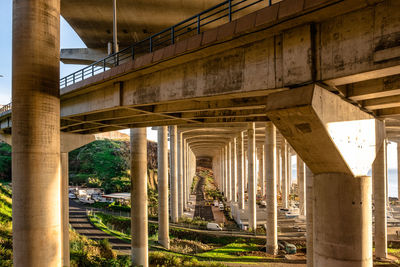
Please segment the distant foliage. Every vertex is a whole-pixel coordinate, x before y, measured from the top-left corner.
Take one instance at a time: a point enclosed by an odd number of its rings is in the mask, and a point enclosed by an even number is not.
[[[69,155],[69,171],[71,175],[77,174],[80,175],[86,174],[87,178],[92,177],[98,178],[102,180],[106,178],[119,177],[126,175],[126,170],[128,169],[129,155],[129,148],[126,143],[122,141],[102,140],[98,140],[89,144],[70,152]]]
[[[11,146],[6,143],[2,142],[0,142],[0,180],[9,181],[11,181]]]

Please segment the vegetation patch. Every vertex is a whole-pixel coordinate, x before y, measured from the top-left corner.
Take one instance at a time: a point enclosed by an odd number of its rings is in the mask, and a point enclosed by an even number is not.
[[[214,247],[208,244],[205,244],[198,241],[188,240],[184,240],[176,238],[175,238],[171,240],[170,245],[170,249],[171,251],[185,254],[195,254],[204,252],[213,249]]]
[[[9,187],[0,183],[0,267],[12,266],[12,259],[13,255],[12,250],[12,209],[11,190]]]
[[[220,263],[216,263],[202,262],[193,257],[189,257],[174,255],[169,253],[157,251],[158,252],[151,252],[149,255],[149,264],[153,266],[166,266],[170,267],[181,266],[207,267],[222,267],[227,265],[225,265]]]
[[[94,241],[80,235],[73,230],[70,230],[70,245],[71,263],[71,267],[90,266],[106,266],[125,267],[131,266],[131,261],[129,256],[118,256],[112,249],[107,239],[99,241]]]
[[[11,146],[6,143],[2,142],[0,142],[0,180],[9,181],[11,181]]]

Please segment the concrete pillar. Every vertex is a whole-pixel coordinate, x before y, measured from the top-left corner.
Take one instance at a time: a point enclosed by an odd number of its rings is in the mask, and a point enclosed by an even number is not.
[[[244,181],[244,174],[245,170],[244,161],[244,134],[245,133],[241,132],[237,140],[237,163],[238,163],[237,167],[237,171],[238,175],[237,174],[239,191],[238,193],[239,209],[243,210],[244,208],[244,204],[245,200],[244,191],[245,186]]]
[[[225,176],[226,178],[225,173],[225,155],[224,148],[222,148],[221,151],[221,164],[220,162],[222,171],[222,178],[221,176],[223,187],[222,185],[222,190],[224,197],[226,194],[226,181]]]
[[[282,188],[282,207],[284,208],[288,208],[288,188],[287,186],[288,182],[287,165],[287,145],[286,140],[283,140],[281,150],[281,156],[282,164],[281,162],[282,178],[282,182],[281,180]]]
[[[376,156],[375,160],[372,165],[372,173],[374,193],[373,197],[374,201],[375,211],[374,210],[375,220],[374,238],[375,242],[375,256],[378,258],[387,258],[387,216],[386,212],[387,198],[386,177],[387,179],[386,166],[387,162],[386,155],[386,140],[381,137],[385,135],[384,123],[377,121],[376,128]]]
[[[307,262],[307,267],[313,267],[313,174],[310,169],[306,166],[306,199],[307,205],[306,203],[307,208],[306,213],[306,240],[307,256],[306,254]]]
[[[135,128],[130,131],[131,149],[131,208],[133,212],[131,212],[131,248],[132,264],[135,265],[146,267],[148,266],[148,221],[147,198],[147,145],[146,128]]]
[[[188,199],[187,195],[191,192],[188,192],[188,172],[189,174],[188,167],[188,147],[187,142],[188,141],[184,140],[184,151],[183,158],[184,162],[183,164],[184,168],[183,184],[183,209],[184,211],[187,210],[187,203]]]
[[[170,160],[171,182],[170,193],[171,221],[175,223],[178,222],[178,218],[181,217],[183,212],[180,213],[180,208],[182,208],[182,203],[179,201],[182,196],[179,186],[180,182],[178,179],[177,156],[177,126],[169,126],[170,144]],[[163,127],[159,127],[158,132],[158,150],[160,150],[160,141],[162,144],[163,140],[159,138],[163,138]],[[160,180],[160,173],[157,174]],[[161,156],[163,155],[158,155]]]
[[[274,125],[270,122],[267,122],[265,130],[265,144],[264,151],[265,155],[264,160],[265,175],[266,181],[266,201],[267,225],[266,234],[267,238],[266,249],[267,253],[274,255],[276,255],[278,251],[277,222],[277,200],[276,177],[276,133]]]
[[[61,215],[62,221],[62,266],[67,267],[65,266],[70,266],[70,256],[69,233],[69,186],[68,188],[69,182],[68,157],[68,154],[69,153],[65,152],[61,154],[61,201],[62,207],[61,211],[62,211]]]
[[[277,178],[277,194],[280,194],[281,192],[281,166],[280,151],[277,146],[276,153],[276,162]]]
[[[230,171],[228,167],[229,166],[228,163],[228,146],[226,145],[224,149],[225,155],[225,171],[226,169],[225,176],[225,181],[226,185],[225,196],[227,201],[229,201],[229,193],[230,189],[229,184],[229,175]]]
[[[177,136],[177,165],[178,169],[177,174],[178,194],[177,202],[178,204],[178,218],[180,218],[183,214],[183,154],[182,149],[183,151],[182,140],[182,133],[178,133]],[[171,144],[174,140],[170,139],[173,140],[170,142],[171,150],[171,155],[172,153],[172,149],[173,149]],[[172,163],[171,165],[171,171],[172,169]]]
[[[286,157],[287,163],[287,187],[288,205],[290,202],[290,196],[292,188],[292,168],[291,153],[291,149],[289,144],[287,142],[287,153]]]
[[[334,267],[339,266],[372,266],[372,223],[371,200],[371,177],[353,177],[352,175],[340,173],[323,173],[314,175],[314,182],[313,225],[314,232],[313,237],[314,261],[314,266]]]
[[[265,146],[264,144],[261,148],[261,164],[259,165],[261,170],[261,196],[263,200],[266,193],[266,177],[265,160]],[[275,164],[275,159],[274,162]]]
[[[237,157],[236,148],[237,139],[235,138],[234,137],[231,146],[231,190],[232,196],[231,194],[231,199],[233,202],[237,202],[237,160],[236,155]]]
[[[170,244],[169,235],[169,218],[168,195],[168,130],[167,126],[163,126],[158,128],[158,175],[158,223],[159,227],[158,236],[158,241],[164,248],[169,249]],[[174,196],[174,209],[178,208],[177,207],[176,203],[177,197],[177,183],[177,177],[176,173],[177,169],[177,165],[176,140],[176,126],[170,126],[171,134],[171,178],[175,183],[171,190],[171,195]]]
[[[256,179],[255,160],[256,162],[255,133],[255,123],[249,123],[248,128],[248,184],[249,182],[248,189],[248,193],[249,199],[248,203],[249,209],[248,213],[249,215],[249,229],[256,230],[256,187],[257,182]]]
[[[244,154],[244,164],[245,168],[244,173],[244,188],[248,195],[248,159],[247,161],[248,157],[248,153],[245,149]]]
[[[13,239],[13,265],[17,267],[22,266],[61,266],[62,254],[61,187],[60,146],[60,102],[59,79],[59,49],[60,1],[36,0],[21,0],[13,2],[12,79],[12,118],[13,122],[12,141],[12,190],[13,208],[12,217]]]
[[[231,157],[232,151],[232,142],[229,142],[227,148],[227,160],[228,178],[228,192],[227,197],[228,197],[227,201],[230,202],[232,201],[232,155]]]
[[[300,157],[301,156],[297,155],[297,181],[298,187],[299,205],[300,215],[306,215],[306,206],[305,195],[306,191],[305,170],[305,165],[303,161]]]

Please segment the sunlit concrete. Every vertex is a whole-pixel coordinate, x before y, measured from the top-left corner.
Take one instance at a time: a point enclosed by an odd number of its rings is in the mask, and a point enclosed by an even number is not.
[[[335,95],[315,85],[309,85],[286,92],[278,93],[270,95],[266,111],[271,120],[290,143],[314,174],[313,189],[313,256],[314,266],[372,266],[372,236],[371,177],[359,175],[360,171],[369,171],[362,168],[363,164],[369,164],[364,159],[360,162],[354,161],[348,164],[342,154],[348,152],[339,149],[335,144],[344,139],[336,140],[334,136],[329,135],[329,124],[337,122],[347,122],[343,125],[348,127],[347,121],[361,120],[368,123],[374,123],[373,117]],[[373,142],[360,145],[356,143],[350,143],[351,153],[376,153],[373,149],[376,141],[374,131],[372,134],[373,140],[368,136],[365,140]],[[359,133],[371,133],[368,128],[358,129],[357,126],[365,124],[349,124],[355,126]],[[366,160],[371,159],[370,155],[366,154]],[[345,138],[345,145],[349,144]]]
[[[20,267],[62,266],[62,206],[60,144],[60,94],[59,90],[60,4],[60,0],[39,0],[35,1],[23,0],[13,2],[12,81],[13,120],[12,143],[12,193],[13,266]]]
[[[307,259],[307,267],[312,267],[314,266],[313,257],[314,259],[313,238],[314,233],[313,224],[313,201],[314,197],[313,182],[314,176],[310,169],[306,166],[305,170],[306,178],[306,241],[307,255],[306,253]]]
[[[376,140],[377,143],[376,148],[376,157],[373,163],[372,168],[373,190],[374,209],[375,227],[374,232],[375,254],[376,258],[387,258],[387,187],[387,172],[386,168],[387,160],[387,156],[384,122],[378,121],[375,128]]]
[[[256,175],[256,157],[255,136],[254,138],[255,132],[255,124],[250,122],[247,130],[248,142],[248,202],[249,210],[248,208],[249,220],[249,227],[252,231],[256,231],[256,222],[257,224],[256,215],[257,217],[256,210],[256,186],[257,182]]]
[[[266,194],[266,204],[267,221],[266,234],[267,238],[266,249],[269,254],[276,255],[278,251],[277,224],[277,199],[276,176],[276,133],[275,128],[271,122],[266,124],[265,133],[265,156],[264,160],[265,168],[265,174],[266,182],[265,180]]]
[[[244,132],[240,132],[240,133],[237,139],[237,157],[238,167],[237,171],[238,175],[238,202],[239,209],[244,209],[245,197],[244,193],[245,189],[244,177],[245,175],[245,167],[244,146]]]
[[[169,126],[170,142],[170,158],[171,184],[170,197],[171,221],[173,222],[177,222],[179,217],[181,217],[183,213],[182,202],[181,200],[182,196],[182,191],[177,189],[180,188],[182,183],[178,180],[177,155],[177,150],[178,146],[177,141],[177,126]]]
[[[131,209],[135,212],[131,212],[131,248],[132,264],[145,267],[148,267],[148,229],[147,184],[147,139],[146,128],[135,128],[130,130],[131,146]]]
[[[163,126],[158,128],[157,156],[158,168],[157,176],[158,180],[158,241],[165,249],[169,249],[170,245],[169,234],[169,219],[168,182],[168,126]],[[171,142],[171,147],[175,147],[173,152],[171,148],[171,158],[174,157],[171,166],[175,167],[173,171],[175,173],[171,176],[171,180],[173,176],[176,183],[177,179],[176,170],[176,126],[172,126],[172,131],[175,132],[175,136],[171,135],[175,140],[175,143]],[[177,195],[175,191],[175,201],[177,200],[176,195]],[[176,191],[177,184],[174,185]],[[172,167],[171,172],[172,174]]]
[[[281,166],[282,178],[281,182],[282,192],[281,197],[282,195],[282,207],[284,208],[288,208],[288,192],[289,194],[288,185],[288,174],[287,172],[288,168],[287,149],[287,144],[286,139],[281,145]]]
[[[297,171],[297,184],[298,188],[299,204],[300,215],[306,215],[306,181],[305,174],[306,176],[305,169],[305,165],[301,158],[297,155],[297,167],[296,165]]]

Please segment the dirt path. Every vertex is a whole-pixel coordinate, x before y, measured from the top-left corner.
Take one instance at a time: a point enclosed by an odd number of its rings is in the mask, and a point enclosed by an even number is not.
[[[73,201],[70,200],[69,214],[70,218],[69,221],[71,225],[79,234],[83,235],[92,240],[97,240],[108,239],[113,249],[115,249],[120,254],[130,254],[130,244],[125,242],[106,233],[94,227],[89,221],[86,215],[86,208]]]

